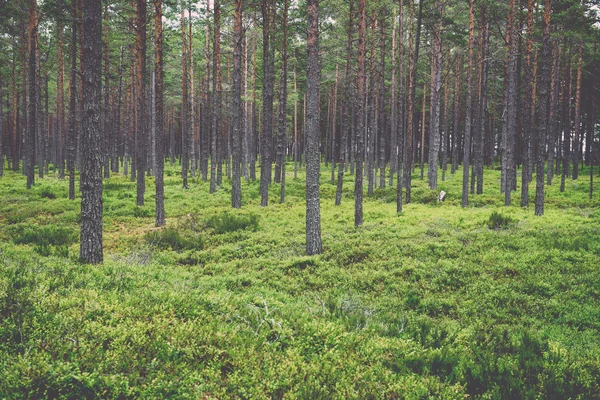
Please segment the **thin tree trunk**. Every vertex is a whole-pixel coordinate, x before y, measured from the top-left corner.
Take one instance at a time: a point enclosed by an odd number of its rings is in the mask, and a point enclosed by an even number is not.
[[[307,45],[308,49],[307,72],[307,108],[306,153],[306,250],[308,255],[320,254],[322,250],[320,215],[320,197],[319,182],[320,178],[319,135],[319,78],[318,39],[319,35],[318,28],[318,0],[307,0],[308,16],[308,32]]]
[[[474,0],[469,0],[469,10],[470,14],[469,25],[468,56],[468,64],[466,88],[467,92],[466,97],[466,110],[465,125],[463,164],[463,175],[462,196],[461,207],[468,207],[468,198],[469,170],[471,150],[471,137],[472,115],[472,80],[473,60],[475,15]]]
[[[155,14],[155,72],[156,76],[155,81],[155,110],[156,132],[156,163],[155,178],[156,176],[155,187],[156,201],[155,222],[156,226],[161,226],[165,225],[164,190],[164,147],[164,132],[163,99],[163,66],[162,55],[163,51],[162,14],[162,0],[154,0]]]
[[[581,92],[582,70],[582,63],[583,45],[580,43],[578,50],[577,76],[575,100],[574,134],[572,155],[573,161],[573,168],[572,179],[577,181],[579,173],[579,162],[581,157],[580,150],[581,120]]]
[[[232,114],[233,132],[232,137],[233,149],[232,160],[233,164],[232,169],[232,208],[241,208],[241,181],[240,170],[242,158],[241,155],[241,136],[242,132],[241,127],[241,89],[242,67],[242,16],[243,0],[235,0],[234,30],[233,41],[234,48],[233,61],[233,87]]]
[[[263,89],[263,126],[261,138],[261,171],[260,184],[261,206],[266,207],[268,204],[268,188],[271,182],[271,147],[273,124],[272,118],[273,114],[274,58],[274,47],[271,40],[274,18],[272,14],[274,13],[272,0],[261,0],[261,6],[263,18],[263,64],[264,68]]]
[[[144,206],[145,180],[146,163],[147,153],[146,118],[146,106],[145,102],[146,84],[146,0],[137,0],[136,41],[136,95],[137,117],[136,148],[137,200],[137,206]]]
[[[191,144],[189,140],[190,135],[189,128],[189,98],[188,89],[189,85],[188,64],[187,26],[185,18],[185,7],[182,1],[180,0],[181,14],[182,49],[182,94],[181,117],[181,138],[182,148],[181,152],[182,174],[182,180],[183,188],[188,189],[189,162],[190,146]]]
[[[102,146],[104,178],[110,178],[110,172],[109,163],[110,155],[110,144],[114,139],[110,137],[110,129],[109,118],[110,114],[109,105],[110,88],[109,84],[110,76],[110,67],[109,28],[108,5],[109,4],[105,3],[104,12],[104,22],[103,26],[104,32],[104,52],[103,56],[104,70],[104,96],[103,115],[101,119],[101,126]]]
[[[537,118],[536,143],[538,144],[536,170],[536,185],[535,208],[535,215],[540,216],[544,214],[544,199],[545,195],[544,190],[544,165],[546,153],[546,144],[548,125],[548,95],[550,83],[550,71],[551,53],[550,32],[551,4],[551,0],[544,0],[544,13],[543,34],[541,56],[541,69],[539,85],[538,108]]]
[[[288,0],[284,0],[283,22],[282,63],[279,106],[278,126],[277,145],[277,157],[276,176],[281,184],[280,189],[280,203],[283,203],[285,199],[285,153],[286,145],[287,123],[287,57],[288,12]]]
[[[75,200],[75,170],[76,142],[77,138],[76,127],[78,105],[76,101],[77,85],[76,75],[77,73],[77,56],[78,52],[77,45],[78,42],[76,24],[77,8],[77,4],[74,0],[72,3],[72,13],[73,21],[71,31],[71,68],[69,86],[69,111],[68,122],[69,126],[67,146],[67,167],[69,171],[69,199]]]
[[[442,39],[441,34],[442,20],[444,13],[444,4],[441,0],[436,1],[436,11],[439,15],[439,19],[434,25],[432,36],[433,46],[432,63],[431,94],[430,136],[428,166],[428,177],[430,190],[437,189],[438,173],[438,157],[440,145],[440,125],[442,74],[442,59],[443,55],[442,50]]]
[[[28,70],[28,79],[29,91],[28,98],[29,100],[26,143],[27,187],[29,190],[34,183],[35,177],[35,167],[36,143],[38,136],[38,124],[39,112],[38,107],[39,87],[37,83],[37,77],[39,70],[38,30],[37,0],[30,0],[29,4],[28,35],[29,49]]]
[[[560,47],[554,44],[552,54],[552,71],[550,95],[549,121],[548,144],[548,160],[547,185],[552,185],[554,174],[554,166],[556,151],[558,144],[558,103],[560,87],[560,64],[561,52]]]
[[[358,43],[358,75],[357,98],[358,105],[357,109],[358,119],[358,125],[355,133],[356,147],[356,151],[355,160],[356,164],[355,179],[355,207],[354,222],[355,226],[359,226],[363,224],[363,171],[364,149],[363,133],[365,126],[365,81],[366,77],[365,64],[365,42],[366,20],[366,0],[358,0],[359,4],[359,20]]]

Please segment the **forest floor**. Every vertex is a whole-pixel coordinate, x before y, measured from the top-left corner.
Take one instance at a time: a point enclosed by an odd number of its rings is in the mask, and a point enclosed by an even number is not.
[[[60,180],[52,173],[27,191],[24,176],[6,170],[0,181],[0,398],[449,398],[597,398],[600,391],[600,193],[590,202],[588,168],[583,170],[578,181],[567,179],[565,193],[559,192],[560,176],[547,191],[545,216],[534,217],[535,181],[531,185],[531,207],[519,208],[520,189],[512,195],[515,206],[505,207],[499,189],[500,172],[486,168],[484,195],[471,195],[469,208],[460,207],[462,169],[438,185],[448,193],[444,203],[414,174],[412,202],[396,215],[395,188],[378,189],[364,200],[364,227],[353,227],[353,176],[346,174],[342,206],[334,206],[335,186],[329,182],[330,169],[322,166],[321,187],[323,255],[305,257],[304,179],[293,180],[293,166],[288,163],[286,203],[279,205],[279,184],[271,187],[269,206],[261,209],[258,182],[243,183],[243,209],[234,211],[230,206],[230,182],[211,195],[208,183],[191,178],[189,190],[182,189],[178,167],[167,166],[165,180],[166,229],[154,228],[154,179],[147,178],[146,207],[135,207],[135,184],[118,173],[104,182],[104,265],[96,266],[78,263],[79,201],[68,201],[68,180]]]

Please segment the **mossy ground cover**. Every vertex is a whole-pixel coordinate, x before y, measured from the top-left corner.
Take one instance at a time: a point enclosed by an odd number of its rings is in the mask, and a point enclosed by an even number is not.
[[[167,228],[154,228],[153,178],[148,178],[145,207],[135,207],[135,185],[118,173],[104,182],[104,224],[105,264],[96,266],[78,264],[79,201],[68,201],[68,183],[51,174],[26,191],[24,176],[6,171],[0,182],[0,398],[448,398],[597,398],[600,390],[600,201],[589,201],[585,169],[579,181],[567,180],[567,191],[560,193],[556,184],[548,188],[545,216],[535,217],[532,208],[504,207],[499,190],[499,171],[485,170],[485,194],[471,196],[469,208],[460,208],[461,170],[439,185],[448,195],[442,204],[415,174],[412,203],[397,215],[394,188],[379,189],[365,199],[364,227],[353,228],[353,176],[346,176],[342,206],[334,207],[335,186],[328,181],[329,170],[323,166],[321,191],[323,255],[304,256],[304,181],[288,171],[286,204],[278,204],[279,186],[272,185],[269,207],[261,209],[258,182],[243,183],[243,209],[232,211],[228,181],[213,195],[207,183],[193,178],[187,190],[182,189],[177,167],[166,166],[165,187]]]

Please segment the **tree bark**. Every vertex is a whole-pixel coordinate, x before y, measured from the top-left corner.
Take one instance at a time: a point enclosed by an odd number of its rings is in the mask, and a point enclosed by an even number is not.
[[[84,17],[84,43],[83,110],[81,152],[81,174],[80,181],[82,198],[81,203],[81,219],[80,258],[83,262],[96,264],[103,262],[102,241],[102,191],[100,134],[101,78],[101,65],[98,61],[102,56],[102,11],[101,0],[86,0],[83,7]]]
[[[78,15],[77,6],[77,2],[72,1],[72,15],[73,21],[71,31],[71,68],[69,84],[69,111],[68,122],[69,126],[67,146],[67,167],[69,171],[69,199],[75,200],[75,164],[77,140],[76,126],[77,122],[77,112],[79,108],[76,100],[77,86],[77,56],[78,52],[77,45],[78,41],[76,25],[77,27],[76,16]]]
[[[467,92],[466,97],[466,109],[465,124],[463,164],[463,173],[462,196],[461,204],[463,208],[468,206],[469,185],[469,170],[471,150],[471,138],[472,116],[472,103],[471,99],[472,95],[472,79],[473,61],[475,13],[474,4],[474,0],[469,0],[469,11],[470,15],[469,24],[468,55],[468,64],[466,88]]]
[[[541,70],[539,83],[538,110],[537,117],[536,142],[538,145],[537,153],[536,176],[535,215],[540,216],[544,214],[544,199],[545,195],[544,188],[544,165],[546,153],[546,138],[548,126],[548,95],[550,83],[550,70],[551,54],[550,31],[551,7],[551,0],[544,0],[544,9],[543,34],[541,56]]]
[[[144,205],[146,163],[147,155],[146,116],[146,104],[145,100],[146,86],[146,0],[137,0],[136,39],[136,96],[137,116],[136,149],[137,198],[136,198],[138,207]]]
[[[181,14],[182,49],[182,90],[181,121],[181,138],[182,148],[181,152],[182,174],[182,182],[184,190],[188,188],[188,184],[189,166],[190,162],[189,157],[191,144],[189,139],[190,135],[189,128],[189,121],[190,117],[189,112],[189,104],[190,102],[188,92],[189,85],[188,64],[187,27],[185,17],[185,7],[182,1],[180,0]]]
[[[284,0],[283,21],[282,67],[281,76],[278,124],[277,147],[277,155],[276,176],[281,184],[280,189],[280,203],[285,202],[285,158],[287,127],[287,61],[288,19],[288,0]]]
[[[320,254],[322,250],[320,215],[320,192],[319,188],[320,174],[319,135],[319,75],[318,40],[319,36],[318,27],[318,19],[319,9],[318,0],[307,0],[308,16],[308,33],[307,44],[308,48],[307,71],[307,116],[306,139],[306,250],[308,255]]]
[[[34,184],[35,176],[35,159],[38,134],[38,120],[39,116],[38,99],[40,95],[38,83],[39,63],[38,32],[38,23],[37,0],[30,0],[29,2],[28,37],[29,58],[28,59],[28,80],[29,90],[28,97],[29,101],[28,108],[27,133],[26,140],[26,162],[27,190]]]
[[[432,190],[437,189],[438,173],[438,159],[440,144],[440,125],[442,74],[442,39],[441,35],[442,21],[444,13],[444,4],[442,0],[438,0],[435,7],[438,20],[435,22],[432,34],[433,47],[432,62],[431,95],[430,104],[431,104],[429,153],[428,164],[428,174],[429,186]]]
[[[232,114],[233,132],[232,137],[233,149],[232,160],[233,164],[232,169],[232,208],[241,208],[241,200],[242,196],[241,191],[241,163],[242,159],[241,154],[241,136],[242,132],[241,127],[241,89],[242,67],[242,16],[243,0],[235,0],[234,31],[233,39],[234,43],[233,66],[233,85]]]
[[[365,126],[365,81],[366,77],[365,64],[365,42],[366,20],[365,0],[358,0],[359,8],[358,54],[358,68],[357,105],[358,125],[355,134],[356,147],[355,164],[356,162],[355,179],[355,205],[354,222],[355,226],[359,226],[363,224],[363,171],[364,149],[363,133]]]
[[[271,182],[271,144],[273,132],[273,106],[274,66],[274,47],[271,41],[273,26],[273,7],[272,0],[261,0],[261,5],[263,20],[263,64],[264,68],[263,89],[263,126],[261,138],[261,169],[260,184],[261,206],[266,207],[268,204],[268,188]]]
[[[162,0],[154,0],[155,14],[155,72],[156,76],[155,81],[155,110],[156,132],[156,168],[155,175],[156,179],[155,183],[156,205],[155,215],[156,219],[155,223],[157,227],[165,225],[164,190],[164,147],[165,149],[164,130],[163,99],[163,63],[162,59],[163,53],[162,12]]]

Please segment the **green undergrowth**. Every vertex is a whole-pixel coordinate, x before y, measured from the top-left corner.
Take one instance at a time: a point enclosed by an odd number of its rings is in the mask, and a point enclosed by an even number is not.
[[[533,184],[530,208],[506,207],[498,188],[500,172],[486,169],[484,195],[471,195],[469,208],[461,208],[461,170],[439,182],[439,189],[448,192],[444,203],[415,174],[411,202],[396,214],[395,187],[377,188],[371,196],[365,194],[363,227],[353,227],[353,176],[346,173],[341,207],[334,206],[335,186],[329,182],[330,169],[323,167],[321,179],[323,255],[305,256],[304,170],[294,181],[292,164],[287,166],[286,203],[279,204],[279,185],[272,184],[268,208],[260,207],[259,182],[243,182],[243,209],[232,211],[230,181],[210,195],[208,183],[194,177],[183,190],[177,168],[167,165],[165,180],[166,227],[154,227],[154,180],[149,176],[144,206],[135,206],[135,185],[117,173],[103,183],[105,263],[97,267],[78,263],[79,200],[68,201],[68,182],[51,174],[26,191],[24,177],[6,170],[0,182],[0,398],[339,398],[425,398],[462,399],[467,398],[596,398],[600,392],[600,202],[589,199],[585,181],[568,182],[565,193],[558,191],[559,182],[548,188],[545,216],[533,216]],[[518,190],[512,200],[519,204]]]

